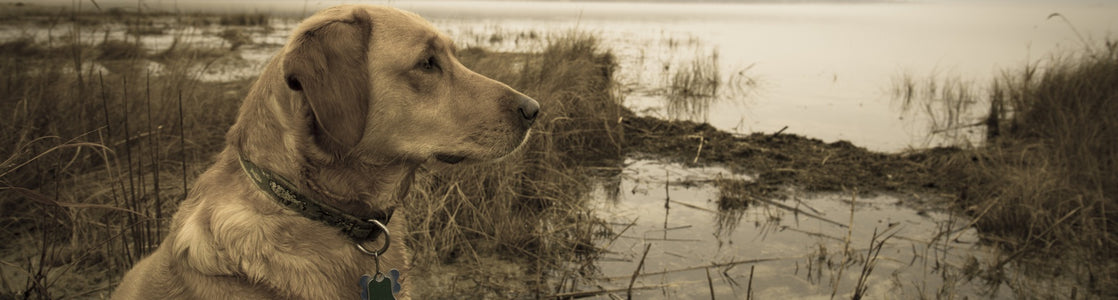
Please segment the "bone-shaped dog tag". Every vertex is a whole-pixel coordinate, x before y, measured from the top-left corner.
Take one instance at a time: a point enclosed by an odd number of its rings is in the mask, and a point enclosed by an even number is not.
[[[383,274],[379,273],[375,276],[365,275],[361,276],[361,285],[362,287],[361,300],[395,300],[393,292],[393,280]]]

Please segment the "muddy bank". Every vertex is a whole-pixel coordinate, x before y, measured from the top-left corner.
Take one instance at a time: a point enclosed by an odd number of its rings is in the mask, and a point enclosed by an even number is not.
[[[798,135],[757,133],[741,136],[719,130],[707,124],[642,117],[622,108],[621,160],[611,159],[582,161],[574,168],[584,171],[597,170],[598,176],[579,177],[593,184],[612,187],[613,191],[602,191],[605,195],[631,192],[629,176],[637,176],[636,182],[651,180],[668,186],[673,195],[668,198],[672,206],[679,205],[671,218],[671,231],[686,227],[698,236],[709,236],[702,225],[683,223],[688,212],[703,214],[694,224],[704,224],[707,220],[724,220],[725,229],[753,223],[732,212],[759,207],[755,201],[780,199],[791,196],[788,187],[795,187],[800,197],[855,190],[871,214],[888,215],[879,208],[892,206],[895,197],[871,197],[879,192],[894,192],[914,195],[905,201],[934,193],[949,193],[932,177],[933,158],[959,152],[950,148],[895,154],[876,153],[844,141],[829,143]],[[417,282],[450,287],[443,291],[434,291],[423,296],[443,298],[465,295],[480,297],[513,298],[546,295],[577,295],[600,298],[607,294],[624,294],[605,287],[615,284],[602,264],[634,268],[641,255],[608,247],[619,239],[643,245],[644,240],[626,220],[605,220],[609,225],[593,235],[593,255],[569,261],[553,261],[541,267],[540,261],[503,255],[491,258],[482,252],[472,259],[460,259],[434,264],[419,264]],[[794,227],[786,234],[794,240],[810,244],[815,236],[841,237],[847,228],[842,213],[827,216],[820,227],[797,233]],[[631,165],[634,161],[677,166],[670,169],[706,166],[747,176],[723,176],[706,173],[684,177],[672,170],[671,178],[642,178],[660,170],[656,167],[644,169]],[[680,249],[701,244],[689,237],[648,241],[657,244],[654,252],[671,251],[690,253]],[[729,242],[735,230],[727,229],[725,251],[763,260],[771,255],[751,252]],[[921,235],[920,241],[930,245],[939,231],[909,224],[911,236]],[[677,267],[692,267],[691,262],[672,255],[652,255],[656,260]],[[663,207],[664,195],[640,196],[632,202],[655,207]],[[590,192],[580,198],[592,207],[617,200]],[[738,236],[777,234],[769,230],[791,224],[738,230]],[[801,279],[790,272],[799,257],[785,257],[789,270],[761,272]],[[869,223],[859,225],[860,235],[868,235],[876,220],[903,216],[863,217]],[[703,191],[715,191],[715,207],[704,207]],[[845,209],[846,205],[823,201],[808,205],[824,209],[836,205]],[[680,282],[702,279],[698,275],[680,272]],[[632,192],[641,195],[654,188],[638,187]],[[611,152],[614,145],[605,145],[596,152]],[[904,207],[923,207],[922,203],[905,203]],[[738,238],[740,242],[750,243],[754,238]],[[921,219],[928,215],[910,214],[912,218]],[[635,168],[646,174],[630,174]],[[963,263],[955,263],[952,270],[957,270]],[[750,247],[762,252],[768,247]],[[736,273],[726,277],[746,278]],[[718,259],[697,255],[691,258]],[[825,234],[812,231],[826,228]],[[529,278],[530,283],[515,278]],[[782,201],[761,201],[770,204]]]
[[[741,136],[718,130],[710,125],[686,121],[671,121],[648,117],[629,116],[622,121],[626,131],[626,146],[630,153],[660,156],[683,164],[721,164],[735,172],[750,175],[755,180],[740,182],[741,188],[751,196],[764,197],[781,197],[778,187],[790,185],[812,192],[855,190],[861,192],[887,191],[904,192],[934,192],[944,184],[932,172],[931,159],[959,151],[952,148],[937,148],[929,150],[891,154],[873,152],[845,141],[826,143],[818,139],[783,133],[757,133]],[[723,203],[732,207],[743,203]]]
[[[719,165],[751,178],[715,179],[720,191],[717,201],[719,210],[742,210],[760,201],[769,205],[794,196],[792,191],[856,193],[861,196],[871,196],[879,191],[905,194],[903,204],[921,209],[931,208],[967,216],[969,225],[978,232],[976,242],[1005,252],[989,256],[990,261],[967,266],[964,278],[981,278],[992,286],[1007,283],[1018,295],[1041,295],[1077,298],[1081,297],[1114,296],[1114,291],[1107,282],[1114,282],[1115,265],[1112,248],[1113,236],[1105,229],[1113,226],[1110,200],[1091,191],[1081,191],[1057,165],[1063,161],[1049,157],[1049,148],[1027,140],[1023,142],[1004,142],[975,149],[943,148],[912,150],[894,154],[873,152],[846,141],[828,143],[813,138],[780,133],[758,133],[738,135],[720,131],[710,125],[686,121],[673,121],[629,115],[623,121],[627,154],[666,159],[689,166]]]

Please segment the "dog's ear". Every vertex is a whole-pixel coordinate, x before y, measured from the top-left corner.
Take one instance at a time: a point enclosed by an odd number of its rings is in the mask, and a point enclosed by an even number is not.
[[[353,9],[351,16],[326,20],[308,26],[306,30],[295,33],[285,51],[282,64],[284,78],[289,88],[301,93],[313,116],[312,127],[315,142],[328,151],[341,156],[360,141],[363,135],[370,101],[369,89],[368,58],[367,53],[372,32],[371,16],[363,9]]]

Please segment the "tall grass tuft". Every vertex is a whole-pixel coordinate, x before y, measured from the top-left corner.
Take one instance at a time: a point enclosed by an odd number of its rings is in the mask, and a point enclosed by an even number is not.
[[[927,129],[930,134],[929,139],[938,138],[943,144],[966,145],[971,143],[971,135],[967,134],[968,129],[985,124],[973,122],[972,113],[982,99],[978,90],[975,85],[958,77],[940,76],[931,76],[921,79],[916,79],[910,74],[905,73],[893,79],[893,95],[900,103],[903,111],[912,113],[923,114],[927,121]]]
[[[1061,263],[1049,263],[1053,273],[1071,274],[1093,293],[1116,296],[1113,286],[1118,283],[1118,239],[1115,229],[1118,224],[1118,123],[1118,114],[1118,46],[1109,40],[1104,45],[1029,65],[1019,71],[1007,72],[993,83],[989,96],[990,115],[985,122],[989,138],[986,147],[944,158],[940,163],[942,175],[960,190],[961,206],[974,216],[976,226],[994,242],[1012,251],[998,263],[999,267],[1016,260],[1034,257],[1043,262],[1054,256],[1037,254],[1058,254]]]
[[[722,79],[719,64],[719,55],[716,49],[709,56],[705,55],[696,55],[695,59],[681,68],[677,68],[673,74],[669,86],[669,94],[685,97],[714,97],[718,95],[718,91],[723,82]]]
[[[0,53],[4,53],[10,56],[23,57],[32,57],[41,55],[45,50],[44,48],[37,44],[33,38],[29,37],[21,37],[16,39],[0,43]]]
[[[565,269],[599,253],[592,239],[608,228],[592,214],[584,198],[591,188],[587,182],[594,175],[585,168],[574,168],[578,164],[606,164],[620,161],[623,136],[618,122],[625,112],[613,90],[614,56],[600,47],[598,40],[591,36],[574,33],[552,39],[542,53],[525,54],[497,53],[474,48],[461,51],[460,58],[463,63],[479,73],[508,84],[540,102],[541,114],[527,143],[520,152],[494,165],[471,166],[430,172],[417,176],[408,210],[412,212],[412,241],[417,261],[476,264],[490,257],[498,257],[530,268],[516,272],[514,282],[548,291],[543,274]],[[478,296],[491,297],[508,294],[484,294],[494,287],[477,288]],[[495,283],[503,293],[515,289]],[[436,295],[430,297],[456,297],[464,295]],[[469,276],[493,276],[487,273]]]
[[[240,29],[232,28],[227,28],[221,32],[218,36],[228,43],[231,51],[235,51],[242,46],[252,44],[253,42],[252,38],[244,31]]]
[[[719,90],[723,84],[719,62],[719,56],[717,50],[713,50],[710,55],[697,54],[694,59],[681,67],[675,68],[667,84],[666,107],[668,115],[673,118],[697,118],[705,122],[711,104],[719,97]]]
[[[223,26],[268,26],[270,23],[270,15],[263,13],[238,13],[236,14],[227,14],[221,16],[218,23]]]
[[[0,285],[0,298],[90,298],[110,292],[120,274],[159,243],[168,217],[185,193],[185,186],[200,170],[201,164],[188,165],[177,163],[206,161],[221,145],[225,129],[231,124],[246,82],[222,84],[200,82],[188,66],[199,61],[183,56],[168,61],[160,74],[148,74],[142,49],[130,42],[115,41],[109,44],[91,44],[96,38],[78,38],[93,31],[76,25],[70,37],[59,40],[22,39],[0,45],[0,110],[5,121],[0,123],[0,143],[11,146],[0,150],[0,239],[8,242],[0,246],[5,261],[0,266],[5,281]],[[128,65],[110,71],[101,65]],[[184,108],[175,101],[179,94],[187,104]]]
[[[100,54],[97,58],[101,60],[115,60],[132,59],[144,57],[146,53],[142,45],[132,42],[117,40],[107,40],[96,47]]]

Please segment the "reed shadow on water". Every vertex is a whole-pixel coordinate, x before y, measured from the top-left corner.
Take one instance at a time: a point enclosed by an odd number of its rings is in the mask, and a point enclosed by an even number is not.
[[[719,60],[719,53],[717,49],[712,49],[709,54],[698,52],[689,60],[674,65],[670,63],[664,63],[663,76],[666,81],[661,93],[664,100],[664,105],[668,118],[674,119],[706,122],[712,105],[719,101],[729,101],[742,102],[747,100],[754,92],[757,87],[757,81],[748,72],[752,67],[751,65],[727,76],[722,72],[722,65]]]
[[[976,92],[982,89],[955,79],[930,78],[919,84],[908,73],[894,83],[897,97],[907,109],[915,110],[929,118],[933,136],[950,142],[945,154],[931,157],[932,172],[941,178],[938,185],[956,192],[953,205],[974,219],[971,223],[987,238],[987,242],[1006,250],[1006,256],[986,266],[994,280],[1013,282],[1017,277],[1013,287],[1023,293],[1077,297],[1086,295],[1115,296],[1112,286],[1118,272],[1118,261],[1111,250],[1117,243],[1113,230],[1118,181],[1118,149],[1113,114],[1118,112],[1118,44],[1110,40],[1091,42],[1080,37],[1083,49],[1052,54],[1047,58],[1003,71],[986,86],[984,96]],[[1044,279],[1074,282],[1054,289],[1049,285],[1035,285],[1039,279],[1003,274],[1000,270],[1011,265]]]

